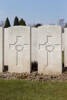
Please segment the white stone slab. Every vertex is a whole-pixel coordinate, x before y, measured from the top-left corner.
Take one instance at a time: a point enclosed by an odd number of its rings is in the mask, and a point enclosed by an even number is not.
[[[8,71],[11,72],[16,72],[21,73],[25,72],[30,73],[30,27],[22,26],[15,26],[13,27],[12,27],[5,29],[5,33],[4,37],[5,41],[4,39],[5,46],[4,44],[5,48],[4,46],[4,53],[5,55],[4,58],[5,56],[4,60],[4,64],[7,65],[8,65]]]
[[[32,40],[34,40],[33,45],[34,43],[34,47],[33,51],[35,52],[32,58],[34,57],[33,61],[34,60],[37,60],[38,62],[38,71],[39,73],[48,74],[61,74],[62,72],[62,55],[61,51],[62,53],[61,42],[61,28],[58,26],[42,26],[36,29],[33,28],[33,33],[32,34],[36,36],[35,39]],[[36,39],[36,44],[35,42]]]
[[[32,43],[31,50],[31,61],[33,62],[37,62],[38,60],[37,61],[38,51],[37,47],[38,45],[38,29],[36,28],[31,28],[31,45]]]
[[[65,42],[64,37],[64,33],[62,33],[62,51],[64,51],[64,40]]]
[[[3,60],[4,62],[3,55],[3,48],[4,50],[3,45],[3,29],[4,28],[0,27],[0,72],[4,71],[3,70]]]
[[[65,46],[64,51],[64,66],[67,67],[67,28],[65,28],[64,31],[64,48]]]

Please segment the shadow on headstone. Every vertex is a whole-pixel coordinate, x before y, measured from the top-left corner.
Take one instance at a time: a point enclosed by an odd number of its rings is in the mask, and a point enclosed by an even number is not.
[[[64,64],[62,64],[62,70],[63,74],[65,72],[67,72],[67,67],[64,66]]]
[[[9,66],[5,65],[3,71],[4,72],[8,72],[8,67]]]
[[[35,72],[38,71],[38,62],[35,61],[31,63],[31,72]]]

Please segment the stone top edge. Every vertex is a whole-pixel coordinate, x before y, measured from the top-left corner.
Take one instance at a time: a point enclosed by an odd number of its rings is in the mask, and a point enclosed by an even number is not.
[[[10,27],[4,29],[16,28],[31,28],[28,26],[12,26]]]
[[[40,26],[36,28],[37,27],[31,27],[35,29],[47,28],[60,28],[61,30],[61,26],[57,25],[42,25],[44,26]]]
[[[57,28],[57,27],[61,28],[61,26],[57,25],[42,25],[44,26],[40,26],[37,28],[48,27],[53,27]]]
[[[39,26],[38,28],[47,27],[60,27],[61,29],[61,26],[59,25],[41,25],[43,26]],[[19,27],[30,27],[35,28],[37,27],[29,26],[23,26],[19,25],[21,26],[12,26],[7,28]],[[2,28],[1,25],[0,28]]]
[[[33,27],[31,25],[31,28],[39,29],[42,28],[61,28],[61,26],[57,25],[44,25],[42,26],[37,27],[39,28]],[[10,27],[4,29],[16,28],[30,28],[30,26],[12,26]],[[2,27],[0,27],[0,28],[4,28]],[[66,29],[67,29],[67,28],[63,28]]]
[[[67,29],[67,28],[63,28],[66,29]]]

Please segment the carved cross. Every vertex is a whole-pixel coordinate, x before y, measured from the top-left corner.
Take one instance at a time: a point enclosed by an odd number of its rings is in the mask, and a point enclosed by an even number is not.
[[[40,48],[44,46],[47,54],[47,65],[45,66],[48,66],[48,53],[50,53],[55,49],[55,45],[56,46],[62,45],[58,43],[59,44],[53,44],[51,43],[50,45],[49,40],[49,38],[53,37],[51,36],[47,36],[47,39],[45,43],[41,44],[39,44],[39,49],[42,49]]]
[[[14,46],[16,51],[16,65],[18,65],[18,53],[22,51],[23,51],[25,45],[31,45],[29,44],[22,44],[22,38],[23,40],[22,36],[16,36],[16,42],[12,44],[9,44],[9,48],[11,48],[11,46]]]

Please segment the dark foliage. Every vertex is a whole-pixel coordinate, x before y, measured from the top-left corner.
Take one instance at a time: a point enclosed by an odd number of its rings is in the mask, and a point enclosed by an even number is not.
[[[22,19],[20,19],[19,24],[19,25],[26,26],[26,22]]]
[[[16,16],[14,20],[14,26],[18,26],[19,24],[19,20],[17,16]]]
[[[7,16],[5,23],[4,28],[7,28],[11,26],[10,23],[10,22]]]

